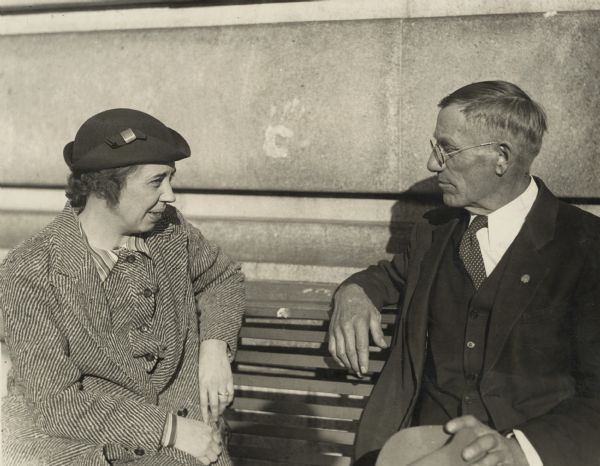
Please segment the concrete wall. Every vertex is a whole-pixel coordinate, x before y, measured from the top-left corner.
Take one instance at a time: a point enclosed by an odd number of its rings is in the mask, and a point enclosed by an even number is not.
[[[155,30],[41,34],[0,37],[2,63],[0,107],[4,109],[0,122],[0,183],[61,185],[66,173],[61,161],[62,146],[72,138],[80,123],[93,113],[111,107],[130,106],[154,113],[188,138],[195,157],[183,163],[178,185],[186,188],[396,193],[429,176],[424,166],[435,119],[437,100],[459,86],[477,80],[501,78],[518,83],[546,107],[551,127],[535,171],[560,195],[594,197],[600,194],[597,182],[600,166],[593,161],[600,143],[600,80],[600,13],[579,11],[546,17],[538,14],[333,22]]]
[[[600,143],[600,11],[536,12],[479,15],[465,7],[470,15],[415,17],[377,17],[360,19],[226,25],[180,28],[175,25],[108,30],[109,22],[96,30],[73,32],[71,27],[56,31],[12,29],[0,37],[0,187],[20,187],[24,190],[11,190],[0,211],[0,228],[5,232],[0,247],[7,248],[34,231],[61,206],[34,202],[25,213],[9,206],[32,189],[62,186],[67,172],[62,162],[62,145],[71,140],[84,118],[109,107],[128,106],[151,112],[184,135],[191,144],[193,157],[180,163],[175,186],[198,194],[185,205],[204,202],[207,191],[218,195],[224,211],[230,203],[229,193],[254,197],[255,204],[234,200],[239,209],[227,215],[198,215],[195,220],[243,261],[358,268],[400,247],[389,244],[389,235],[403,231],[431,202],[402,192],[434,193],[425,164],[439,99],[462,84],[485,79],[504,79],[518,83],[546,108],[551,128],[534,169],[558,195],[592,201],[600,197],[598,150]],[[268,207],[280,201],[279,194],[293,195],[280,217],[270,218]],[[297,204],[312,205],[314,215],[296,217]],[[355,209],[371,209],[375,202],[377,215],[354,215]],[[339,215],[328,192],[346,203]],[[326,218],[318,213],[323,209],[336,213]]]

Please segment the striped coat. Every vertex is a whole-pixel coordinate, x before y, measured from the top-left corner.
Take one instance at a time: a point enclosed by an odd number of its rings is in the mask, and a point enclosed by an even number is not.
[[[4,318],[6,337],[14,367],[15,389],[3,405],[5,461],[11,464],[104,465],[135,460],[137,464],[201,464],[191,457],[174,448],[161,448],[160,443],[167,414],[185,408],[190,418],[201,419],[198,383],[198,349],[200,341],[214,338],[226,341],[234,356],[245,302],[243,278],[238,266],[212,245],[172,207],[168,207],[161,221],[146,239],[156,271],[161,297],[161,322],[165,322],[166,352],[155,374],[149,375],[132,357],[130,348],[112,332],[111,313],[102,284],[71,207],[67,206],[46,228],[11,252],[0,268],[0,309]],[[229,458],[224,453],[218,464],[229,464]]]

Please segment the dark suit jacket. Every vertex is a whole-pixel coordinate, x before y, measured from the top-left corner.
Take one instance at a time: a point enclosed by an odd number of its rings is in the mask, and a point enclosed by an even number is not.
[[[53,464],[108,465],[108,460],[137,460],[139,464],[201,464],[174,448],[161,448],[160,442],[167,414],[185,408],[190,418],[201,419],[198,379],[198,349],[200,341],[213,338],[225,340],[234,354],[245,302],[243,278],[238,266],[208,241],[172,207],[168,207],[161,221],[146,240],[155,266],[160,292],[167,347],[164,358],[156,371],[161,377],[150,377],[134,359],[126,339],[118,338],[111,325],[111,310],[98,274],[71,207],[67,206],[50,225],[10,253],[0,268],[0,305],[6,328],[6,337],[14,366],[17,391],[5,400],[4,413],[12,413],[9,428],[3,430],[7,464]],[[222,454],[218,464],[230,464],[227,455]],[[196,299],[202,311],[198,319]]]
[[[600,218],[557,200],[541,181],[536,179],[540,189],[536,200],[520,232],[511,246],[511,252],[491,314],[480,391],[495,427],[500,433],[516,428],[523,431],[540,455],[545,466],[600,465]],[[445,208],[427,214],[424,222],[416,225],[407,252],[350,277],[345,283],[358,283],[377,307],[402,301],[402,316],[398,324],[389,357],[363,413],[356,442],[356,458],[380,449],[386,439],[399,429],[408,426],[420,387],[425,357],[426,334],[430,292],[445,246],[463,211]]]

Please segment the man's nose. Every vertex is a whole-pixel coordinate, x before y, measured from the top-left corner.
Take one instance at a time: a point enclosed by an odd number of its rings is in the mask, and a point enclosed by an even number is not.
[[[176,198],[171,186],[168,182],[163,188],[163,189],[159,198],[160,202],[170,203],[175,202]]]
[[[427,164],[427,169],[432,172],[436,173],[442,171],[444,166],[440,165],[440,164],[435,156],[434,151],[432,150],[428,159]]]

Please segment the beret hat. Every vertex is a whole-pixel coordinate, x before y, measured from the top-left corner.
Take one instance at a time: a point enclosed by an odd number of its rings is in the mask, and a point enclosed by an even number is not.
[[[122,108],[117,108],[104,111],[93,116],[83,123],[76,135],[74,141],[68,143],[63,150],[64,160],[72,171],[93,171],[142,164],[161,164],[173,162],[190,156],[190,147],[181,135],[150,115],[137,110]]]

